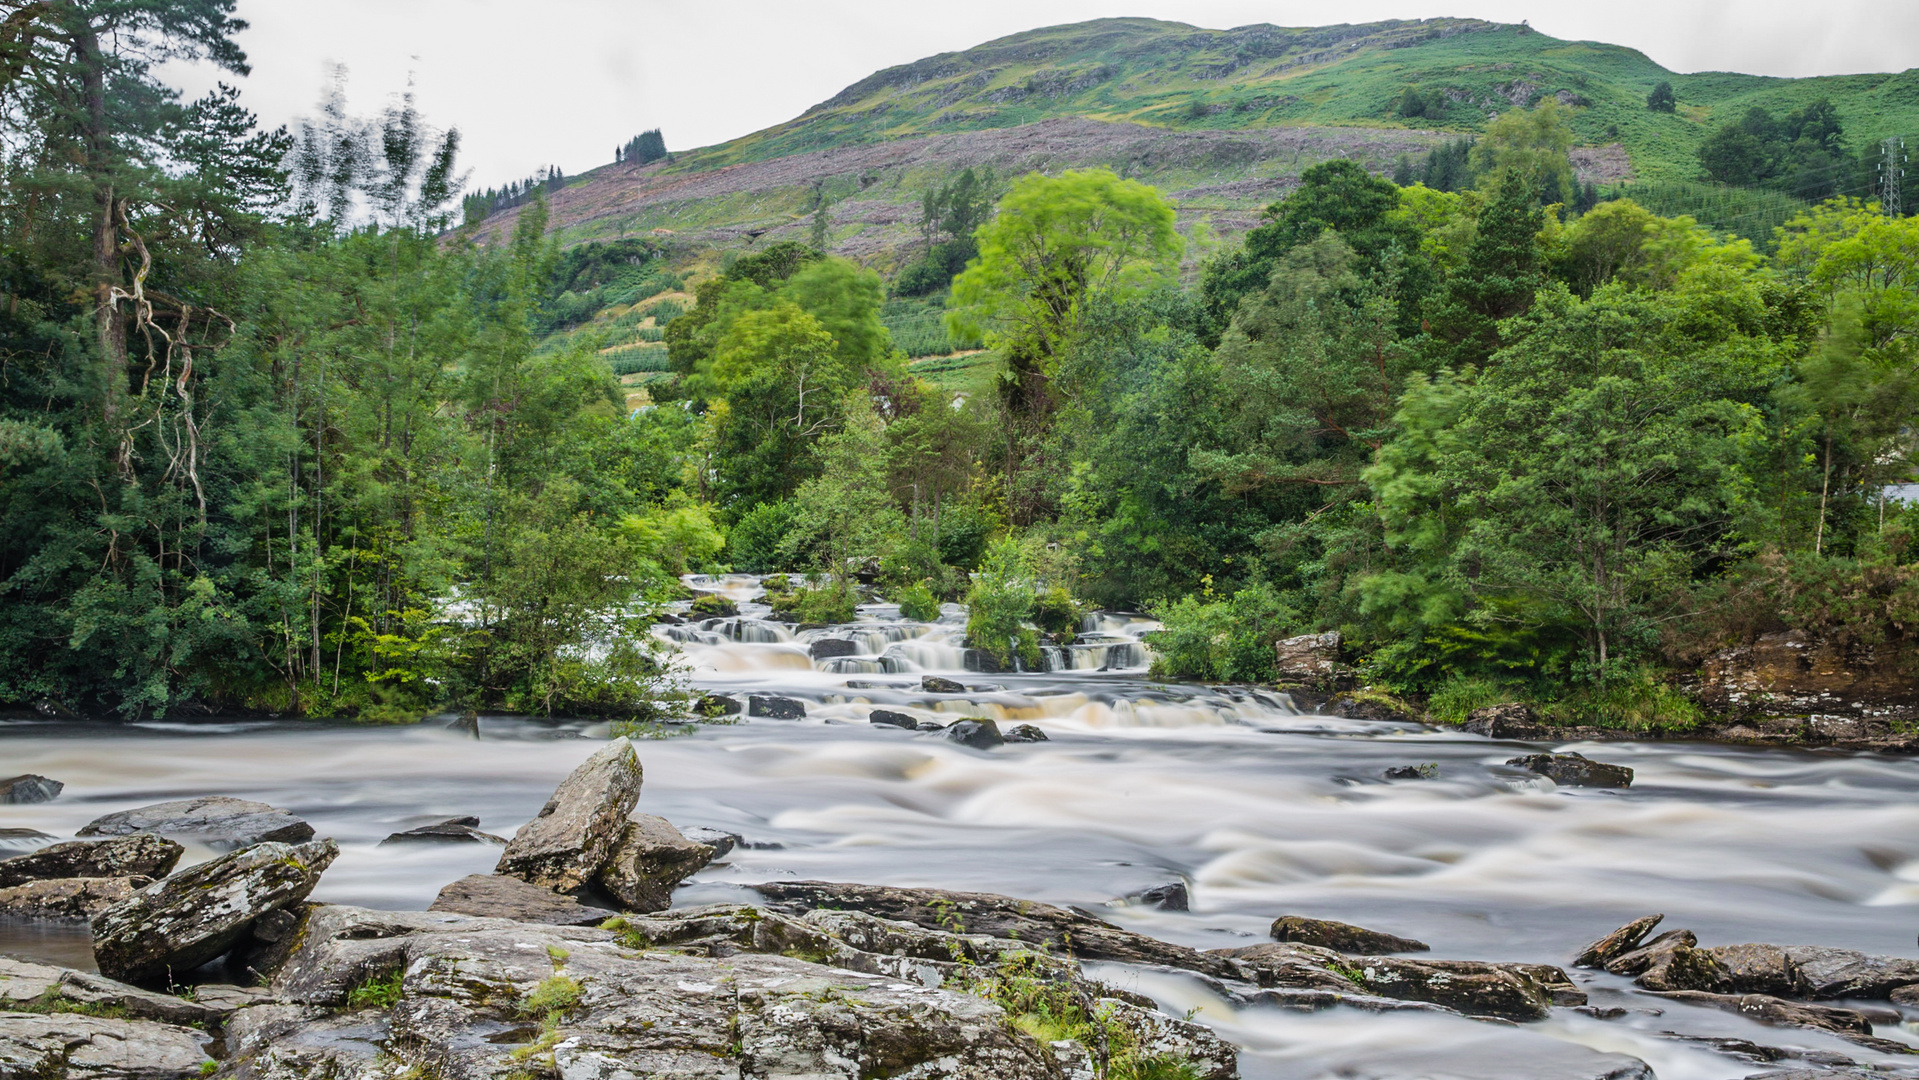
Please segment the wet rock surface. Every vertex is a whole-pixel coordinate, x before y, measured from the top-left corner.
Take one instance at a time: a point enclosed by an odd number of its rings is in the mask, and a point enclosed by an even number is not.
[[[313,838],[313,827],[287,811],[263,803],[223,796],[213,796],[161,803],[106,815],[82,827],[76,834],[83,837],[102,836],[122,836],[143,832],[192,838],[214,846],[239,847],[266,842],[299,843]]]
[[[382,841],[382,845],[425,843],[449,844],[468,843],[479,843],[503,846],[508,843],[504,838],[480,831],[478,818],[468,816],[453,818],[394,833]]]
[[[152,879],[143,877],[122,878],[63,878],[29,882],[0,890],[0,917],[30,918],[86,921],[113,905],[127,899],[140,889],[152,884]]]
[[[687,838],[666,819],[651,815],[634,814],[597,879],[598,886],[627,910],[642,913],[661,911],[670,906],[674,887],[703,868],[715,857],[715,848]]]
[[[193,1029],[147,1021],[72,1014],[37,1015],[0,1012],[0,1076],[27,1080],[160,1080],[201,1075],[201,1065],[208,1060],[204,1034]]]
[[[1184,912],[1190,910],[1190,897],[1188,887],[1184,881],[1177,881],[1148,888],[1128,895],[1125,900],[1130,903],[1140,904],[1156,908],[1160,910]]]
[[[1430,946],[1419,941],[1331,920],[1316,919],[1303,916],[1288,915],[1279,917],[1270,927],[1269,934],[1276,941],[1316,945],[1344,953],[1375,954],[1430,951]]]
[[[1623,789],[1631,785],[1634,774],[1632,768],[1589,760],[1578,753],[1527,755],[1510,759],[1505,764],[1545,776],[1562,786],[1570,786]]]
[[[224,954],[241,940],[255,920],[305,899],[318,882],[321,873],[339,853],[333,841],[323,840],[297,845],[269,842],[236,851],[180,872],[107,908],[92,920],[95,957],[103,974],[125,981],[139,983],[183,974]]]
[[[1586,947],[1573,962],[1574,966],[1585,968],[1603,968],[1620,956],[1639,948],[1649,934],[1665,918],[1662,913],[1636,919]]]
[[[639,797],[643,780],[641,764],[630,740],[614,739],[575,769],[542,807],[538,815],[514,834],[496,867],[496,873],[519,878],[550,891],[574,894],[584,891],[603,868],[626,831],[627,819]]]
[[[571,896],[554,892],[509,876],[477,874],[453,882],[443,888],[429,909],[435,912],[517,920],[532,923],[560,925],[596,925],[615,915],[614,911],[585,904]]]
[[[921,678],[920,688],[927,693],[944,694],[958,694],[966,692],[966,687],[959,682],[941,677],[928,675]]]
[[[753,695],[748,698],[748,715],[759,718],[782,720],[803,720],[806,715],[805,703],[792,698],[769,695]]]
[[[34,804],[48,802],[57,798],[65,786],[62,782],[35,774],[24,774],[0,780],[0,804]]]
[[[945,738],[970,748],[985,750],[1004,745],[1007,741],[1000,731],[996,722],[986,718],[967,718],[958,721],[945,728]]]
[[[77,841],[55,844],[13,857],[0,859],[0,889],[13,887],[27,882],[68,878],[157,878],[166,876],[177,864],[184,850],[179,844],[149,833],[138,833],[119,839],[96,841]]]
[[[910,715],[894,711],[881,709],[875,709],[869,715],[869,723],[876,725],[889,726],[912,730],[917,729],[920,722]]]
[[[1013,743],[1028,743],[1050,741],[1050,737],[1041,729],[1035,725],[1022,723],[1005,732],[1004,737],[1006,742]]]

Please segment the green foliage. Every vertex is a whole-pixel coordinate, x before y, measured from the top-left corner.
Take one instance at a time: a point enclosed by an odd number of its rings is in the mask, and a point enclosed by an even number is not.
[[[581,984],[573,978],[557,973],[538,983],[520,1002],[519,1011],[524,1017],[543,1018],[556,1014],[563,1014],[578,1007],[583,991]]]
[[[1513,682],[1485,675],[1460,672],[1449,677],[1432,692],[1427,704],[1428,713],[1441,723],[1461,725],[1474,710],[1524,699],[1526,695],[1523,688]]]
[[[937,621],[941,614],[939,600],[930,588],[922,584],[916,584],[903,587],[895,591],[895,599],[899,606],[902,617],[912,621],[923,622]]]
[[[1544,99],[1531,110],[1508,110],[1491,123],[1472,151],[1474,170],[1483,175],[1496,176],[1510,172],[1516,174],[1547,203],[1570,203],[1574,195],[1574,176],[1569,154],[1575,139],[1569,111],[1553,99]]]
[[[968,608],[966,643],[991,657],[1002,668],[1012,668],[1016,656],[1032,667],[1038,666],[1037,643],[1026,624],[1031,615],[1036,591],[1026,553],[1018,542],[1008,537],[994,544],[972,576],[971,585],[965,601]]]
[[[1066,643],[1071,641],[1080,628],[1085,610],[1064,587],[1056,585],[1041,590],[1034,598],[1031,610],[1032,619],[1038,629]]]
[[[743,515],[727,534],[726,559],[737,570],[760,573],[797,568],[803,560],[786,554],[786,538],[792,530],[797,509],[789,500],[761,502]]]
[[[1847,142],[1837,109],[1829,99],[1821,98],[1779,119],[1762,106],[1751,106],[1739,120],[1722,125],[1698,148],[1698,160],[1704,179],[1724,184],[1770,187],[1809,201],[1851,193],[1856,167],[1848,154]]]
[[[789,608],[803,623],[823,625],[853,622],[856,615],[857,594],[851,586],[843,581],[831,581],[819,587],[802,589],[792,595]]]
[[[404,992],[404,972],[397,970],[367,978],[351,989],[347,996],[347,1007],[354,1010],[376,1009],[385,1010],[398,1003]]]
[[[1647,96],[1646,105],[1649,110],[1669,114],[1676,112],[1677,106],[1676,96],[1671,81],[1661,80]]]
[[[1189,679],[1217,682],[1267,682],[1275,678],[1275,642],[1293,632],[1299,621],[1296,611],[1270,587],[1259,582],[1222,599],[1188,596],[1153,609],[1165,628],[1147,635],[1154,657],[1151,673],[1154,678]]]

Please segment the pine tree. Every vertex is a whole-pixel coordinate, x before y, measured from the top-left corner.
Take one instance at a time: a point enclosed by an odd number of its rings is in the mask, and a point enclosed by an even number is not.
[[[1426,321],[1439,361],[1456,366],[1483,363],[1500,345],[1498,322],[1526,312],[1545,277],[1537,238],[1545,220],[1536,189],[1519,169],[1508,168],[1502,173],[1492,198],[1480,213],[1477,230],[1467,251],[1465,263],[1447,282],[1446,291],[1429,306]]]

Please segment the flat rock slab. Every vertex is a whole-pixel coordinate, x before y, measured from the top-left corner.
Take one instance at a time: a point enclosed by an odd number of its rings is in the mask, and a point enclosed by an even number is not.
[[[512,877],[480,874],[461,879],[444,887],[428,910],[479,917],[510,919],[530,923],[569,926],[597,925],[615,916],[617,912],[583,904],[571,896],[554,892]]]
[[[1587,946],[1573,962],[1573,966],[1594,969],[1603,969],[1619,957],[1640,948],[1646,937],[1664,918],[1664,914],[1655,914],[1635,920]]]
[[[1288,915],[1276,918],[1269,931],[1274,941],[1312,944],[1351,954],[1382,954],[1430,951],[1430,946],[1422,942],[1331,920],[1316,919],[1303,916]]]
[[[0,780],[0,804],[34,804],[52,801],[63,791],[65,785],[59,781],[35,774],[26,774]]]
[[[620,737],[604,746],[569,774],[534,819],[520,829],[508,844],[496,868],[496,873],[515,877],[548,890],[576,895],[588,888],[619,844],[642,788],[643,771],[632,742]]]
[[[1633,780],[1635,771],[1628,767],[1593,761],[1575,753],[1561,754],[1534,754],[1509,759],[1505,764],[1548,777],[1557,785],[1619,789],[1629,788]]]
[[[113,878],[142,877],[156,879],[170,874],[184,851],[179,844],[149,833],[137,833],[111,840],[65,842],[52,845],[9,858],[0,859],[0,890],[33,881],[67,878]]]
[[[438,822],[391,834],[381,842],[381,846],[418,843],[441,844],[478,843],[504,846],[508,843],[504,838],[483,832],[477,828],[478,819],[467,817]]]
[[[75,1014],[37,1014],[0,1013],[0,1076],[54,1080],[171,1080],[176,1077],[198,1077],[209,1058],[203,1047],[204,1034],[192,1029],[134,1019],[115,1019]]]
[[[667,820],[653,815],[632,814],[622,838],[598,878],[599,887],[628,910],[645,914],[669,909],[674,888],[708,864],[715,856],[715,848],[687,838]]]
[[[65,878],[35,881],[0,889],[0,916],[86,921],[115,904],[126,900],[141,889],[153,884],[153,879],[144,877],[125,878]]]
[[[229,1009],[172,995],[145,990],[93,973],[4,957],[0,957],[0,1012],[32,1002],[42,1006],[52,1001],[85,1008],[115,1010],[133,1018],[182,1025],[205,1025],[218,1021]]]
[[[1919,960],[1872,955],[1850,950],[1810,946],[1785,946],[1782,950],[1795,965],[1808,984],[1812,996],[1818,998],[1888,998],[1895,989],[1919,983]]]
[[[103,975],[135,983],[165,979],[185,973],[226,953],[238,943],[256,920],[304,899],[318,883],[322,872],[339,853],[331,839],[296,845],[268,842],[236,851],[173,875],[106,909],[92,920],[95,957]]]
[[[161,803],[103,816],[78,830],[77,836],[122,836],[143,832],[193,838],[218,847],[240,847],[264,842],[301,843],[315,836],[311,825],[287,811],[262,803],[222,795]]]

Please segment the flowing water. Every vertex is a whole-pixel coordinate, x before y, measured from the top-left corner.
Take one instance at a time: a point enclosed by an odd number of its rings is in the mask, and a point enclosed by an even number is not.
[[[773,694],[806,702],[804,721],[752,719],[640,745],[646,776],[642,808],[682,824],[738,832],[748,843],[683,887],[676,904],[742,899],[744,885],[783,877],[988,891],[1084,907],[1131,929],[1202,948],[1254,944],[1283,912],[1333,918],[1429,941],[1438,957],[1564,963],[1583,943],[1655,910],[1709,944],[1763,941],[1913,955],[1919,918],[1919,765],[1866,754],[1763,751],[1680,743],[1549,745],[1635,768],[1630,791],[1568,790],[1500,763],[1538,747],[1410,726],[1308,715],[1270,691],[1157,684],[1145,677],[1144,620],[1101,615],[1073,648],[1049,655],[1049,673],[966,673],[959,608],[932,624],[904,623],[890,606],[863,608],[855,625],[803,631],[768,621],[752,578],[694,581],[744,602],[742,617],[658,628],[681,648],[697,687],[738,697]],[[0,829],[33,829],[61,838],[108,811],[206,793],[254,798],[292,809],[344,848],[315,898],[377,907],[423,908],[448,880],[490,870],[498,850],[482,846],[378,846],[388,833],[449,815],[478,815],[487,831],[509,836],[589,752],[606,728],[483,717],[478,736],[432,723],[400,728],[293,722],[89,725],[0,723],[0,775],[39,772],[69,785],[55,803],[0,807]],[[1667,1080],[1731,1080],[1767,1070],[1711,1042],[1729,1038],[1886,1064],[1894,1060],[1817,1032],[1761,1027],[1736,1016],[1651,998],[1612,976],[1578,973],[1595,1004],[1635,1010],[1609,1022],[1563,1010],[1544,1023],[1510,1027],[1429,1014],[1299,1013],[1232,1006],[1194,979],[1106,964],[1099,973],[1209,1023],[1243,1047],[1247,1078],[1594,1077],[1594,1050],[1634,1055]],[[930,734],[868,723],[875,706],[930,719],[983,716],[1041,727],[1051,740],[976,752]],[[0,923],[0,951],[86,964],[84,928]],[[1190,913],[1115,903],[1118,897],[1178,879],[1191,884]],[[1436,780],[1383,782],[1386,767],[1436,763]],[[924,671],[959,680],[968,692],[936,696],[918,689]],[[809,647],[823,637],[852,642],[852,654],[812,661]],[[1903,1025],[1879,1024],[1878,1035],[1919,1044]]]

